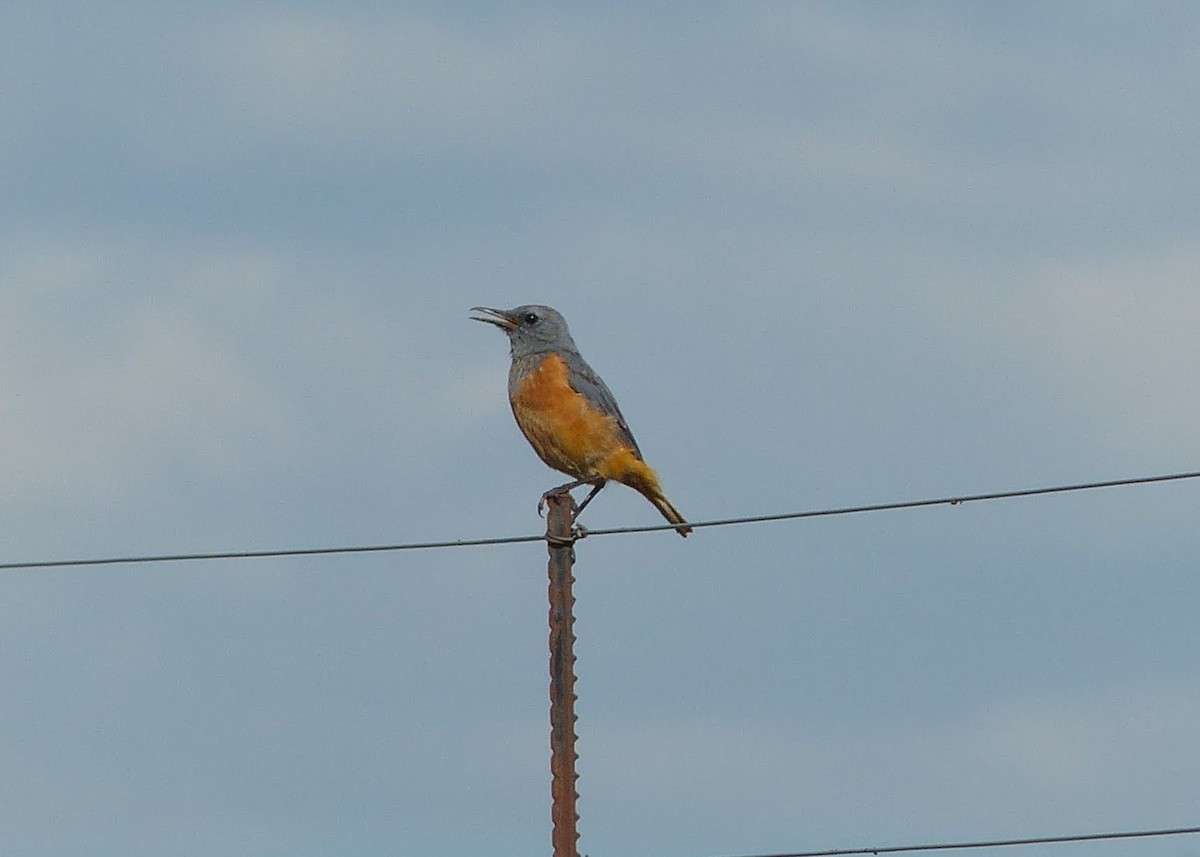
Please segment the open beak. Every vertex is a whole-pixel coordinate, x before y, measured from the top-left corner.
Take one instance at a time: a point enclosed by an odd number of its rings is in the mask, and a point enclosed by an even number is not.
[[[479,306],[470,308],[472,312],[478,312],[485,313],[494,317],[483,317],[483,318],[472,316],[472,320],[489,323],[494,325],[507,332],[512,330],[518,327],[518,322],[508,313],[500,310]]]

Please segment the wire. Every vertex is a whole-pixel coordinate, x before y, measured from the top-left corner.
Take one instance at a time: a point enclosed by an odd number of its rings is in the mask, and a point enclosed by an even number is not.
[[[503,545],[546,541],[546,535],[533,535],[359,546],[169,554],[0,563],[0,570],[22,570],[110,565],[269,558],[392,552],[415,550]],[[688,524],[694,529],[898,510],[943,505],[959,505],[970,502],[1016,498],[1200,478],[1200,470],[1179,473],[1016,490],[803,511],[798,512],[708,520]],[[674,530],[676,526],[668,524],[590,530],[579,526],[577,538]]]
[[[11,570],[125,564],[247,559],[389,552],[457,547],[484,546],[545,541],[545,535],[518,536],[447,541],[380,545],[223,552],[129,556],[100,558],[6,563],[0,564],[0,570]]]
[[[1015,498],[1107,488],[1200,478],[1200,470],[1172,474],[1080,483],[1067,485],[943,497],[939,498],[833,508],[788,513],[720,519],[688,523],[692,529],[819,517],[839,516],[862,513],[908,509],[940,505],[957,505],[978,501]],[[591,536],[675,530],[675,524],[586,530],[586,535]]]
[[[1200,833],[1200,826],[1166,829],[1027,838],[902,846],[892,846],[852,849],[797,852],[757,855],[752,857],[846,857],[850,855],[872,855],[907,852],[924,852],[944,850],[978,849],[1013,846],[1158,837]]]

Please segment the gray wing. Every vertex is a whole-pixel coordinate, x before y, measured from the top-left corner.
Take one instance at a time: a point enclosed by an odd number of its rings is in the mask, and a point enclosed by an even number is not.
[[[609,388],[584,359],[576,353],[566,352],[563,355],[569,369],[568,382],[571,387],[586,398],[599,409],[615,417],[622,441],[632,448],[638,456],[642,457],[639,447]]]

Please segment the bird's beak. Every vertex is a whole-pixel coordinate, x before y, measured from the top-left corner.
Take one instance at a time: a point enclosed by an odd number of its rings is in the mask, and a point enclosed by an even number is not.
[[[491,308],[477,306],[471,308],[471,312],[478,312],[485,313],[494,317],[489,317],[481,318],[472,316],[471,319],[492,324],[507,332],[515,329],[518,325],[517,321],[508,313],[503,311]]]

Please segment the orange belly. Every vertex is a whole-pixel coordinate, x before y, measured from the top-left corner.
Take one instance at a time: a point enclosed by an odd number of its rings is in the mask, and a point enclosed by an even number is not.
[[[521,430],[542,460],[550,466],[577,479],[600,477],[625,482],[642,470],[650,470],[631,447],[622,440],[616,418],[598,408],[570,386],[568,365],[560,355],[552,354],[518,386],[511,399],[514,416]]]

